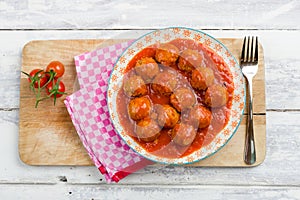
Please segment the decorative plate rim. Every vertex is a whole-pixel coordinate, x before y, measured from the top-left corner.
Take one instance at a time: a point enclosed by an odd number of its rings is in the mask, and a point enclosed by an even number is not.
[[[187,164],[191,164],[207,158],[215,154],[227,144],[235,134],[242,120],[246,101],[246,85],[239,65],[236,59],[224,44],[210,35],[199,30],[183,27],[169,27],[162,29],[158,29],[145,34],[134,41],[124,50],[117,60],[109,77],[107,95],[108,111],[113,125],[116,131],[125,143],[134,151],[138,154],[152,161],[164,164],[172,164],[176,165]],[[208,145],[201,148],[186,156],[179,158],[166,158],[157,156],[150,153],[145,150],[128,135],[125,132],[119,121],[115,102],[119,89],[121,89],[124,71],[129,61],[140,51],[146,47],[158,41],[165,43],[177,38],[165,33],[164,38],[160,38],[154,42],[150,42],[152,41],[151,35],[162,37],[160,34],[168,31],[172,31],[174,35],[178,35],[181,38],[191,39],[203,44],[221,57],[228,66],[233,76],[234,88],[230,118],[226,125]],[[235,99],[236,91],[240,91],[239,95],[243,97]],[[222,140],[222,136],[224,137],[222,142],[217,142],[217,140]],[[183,35],[179,34],[180,31],[184,31]],[[215,44],[214,48],[211,47],[212,44]],[[233,116],[233,111],[235,111],[235,116]],[[237,121],[232,121],[234,117]],[[232,125],[232,128],[227,128]],[[144,38],[144,43],[142,42]]]

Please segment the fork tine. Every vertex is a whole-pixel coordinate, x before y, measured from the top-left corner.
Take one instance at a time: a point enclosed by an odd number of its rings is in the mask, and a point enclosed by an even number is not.
[[[250,55],[251,56],[249,53],[251,48],[250,45],[250,36],[248,36],[247,47],[246,57],[246,61],[244,62],[249,62],[249,59],[251,59]]]
[[[251,44],[252,48],[252,55],[251,53],[252,57],[252,62],[255,62],[255,58],[256,48],[255,44],[256,45],[255,37],[253,35],[252,38],[252,46]]]
[[[240,58],[241,62],[244,62],[245,60],[245,52],[246,46],[245,48],[246,42],[246,37],[244,37],[243,46],[242,48],[241,59]]]
[[[255,49],[255,53],[254,60],[256,63],[258,60],[258,37],[256,37]]]
[[[253,40],[254,42],[254,36],[252,36],[250,49],[249,50],[249,62],[253,62],[254,60],[254,55],[253,55],[255,50],[253,44],[254,46]]]

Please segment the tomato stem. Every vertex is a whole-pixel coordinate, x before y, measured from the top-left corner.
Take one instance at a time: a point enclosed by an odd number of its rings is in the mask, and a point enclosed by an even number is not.
[[[42,85],[42,88],[46,87],[51,81],[53,81],[56,74],[52,69],[50,72],[45,72],[45,73],[50,75],[49,79],[43,87]]]
[[[35,108],[37,108],[38,105],[40,101],[42,101],[49,98],[48,96],[41,98],[36,100]]]

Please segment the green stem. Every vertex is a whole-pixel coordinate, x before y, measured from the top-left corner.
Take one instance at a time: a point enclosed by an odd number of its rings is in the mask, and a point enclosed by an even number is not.
[[[49,98],[48,95],[47,97],[43,97],[43,98],[37,100],[35,106],[36,109],[40,101],[42,101]]]
[[[49,74],[50,74],[50,78],[49,79],[46,83],[45,85],[44,83],[44,85],[41,89],[46,87],[51,81],[53,81],[56,73],[51,70],[50,72],[45,72]]]

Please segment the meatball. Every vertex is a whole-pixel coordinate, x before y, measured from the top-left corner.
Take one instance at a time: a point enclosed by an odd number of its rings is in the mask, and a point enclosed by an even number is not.
[[[158,74],[154,79],[151,85],[151,87],[155,93],[159,93],[158,94],[167,96],[171,95],[171,94],[177,85],[177,79],[175,71],[165,71],[163,72]]]
[[[190,49],[185,49],[181,54],[178,61],[178,68],[181,70],[189,72],[198,67],[200,67],[201,64],[203,59],[202,60],[202,56],[198,53],[198,51]]]
[[[197,133],[195,128],[192,125],[180,123],[181,124],[176,124],[172,131],[171,138],[172,136],[173,141],[177,144],[181,146],[185,146],[189,145],[193,142],[195,138]]]
[[[153,79],[159,72],[159,68],[158,65],[155,60],[151,57],[144,57],[137,61],[135,68],[136,73],[143,78],[146,83],[147,83]]]
[[[210,68],[200,67],[192,71],[191,80],[191,86],[196,89],[201,90],[205,90],[206,88],[214,83],[214,74],[212,69]]]
[[[222,86],[217,84],[215,84],[209,87],[208,88],[205,94],[204,101],[207,106],[212,107],[219,107],[224,106],[227,102],[229,97],[228,97],[229,95],[225,87]]]
[[[151,119],[152,118],[145,118],[137,123],[136,132],[137,137],[141,140],[147,142],[151,142],[158,138],[158,137],[160,134],[161,127],[158,125],[156,121]]]
[[[133,98],[135,99],[130,100],[129,104],[128,105],[128,109],[129,115],[133,120],[137,121],[149,116],[151,109],[151,103],[148,97],[142,96],[144,97]]]
[[[175,46],[169,43],[163,43],[159,45],[156,51],[155,58],[156,60],[164,65],[168,66],[171,65],[177,61],[179,54],[179,49]]]
[[[177,111],[180,112],[183,110],[188,109],[186,108],[191,108],[196,102],[195,94],[194,93],[190,88],[186,87],[183,87],[176,89],[172,95],[170,97],[170,102]]]
[[[191,110],[189,115],[191,124],[195,126],[196,127],[200,128],[204,128],[210,125],[212,117],[212,115],[211,111],[207,108],[203,106],[199,105],[198,105],[191,109]]]
[[[142,78],[139,76],[134,75],[128,78],[129,79],[124,79],[124,83],[123,88],[126,95],[130,97],[136,97],[146,95],[148,91],[147,92],[147,87],[144,82]]]
[[[159,106],[157,110],[157,116],[158,124],[163,127],[168,128],[173,128],[179,120],[180,115],[174,108],[169,105],[161,105],[163,106]]]

